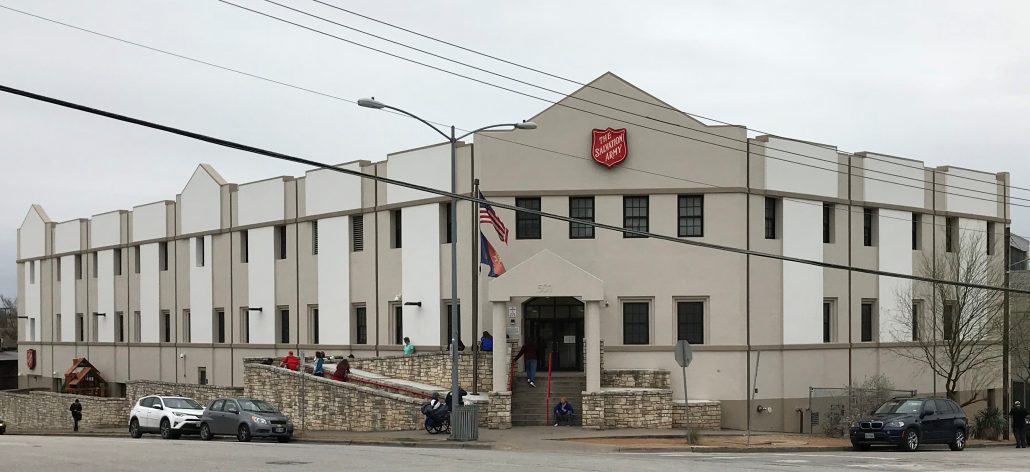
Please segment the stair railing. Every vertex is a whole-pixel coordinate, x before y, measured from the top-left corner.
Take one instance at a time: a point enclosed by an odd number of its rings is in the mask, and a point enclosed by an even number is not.
[[[547,390],[545,402],[545,426],[549,424],[550,420],[550,409],[549,404],[551,396],[552,368],[552,364],[553,348],[548,354],[548,371]]]

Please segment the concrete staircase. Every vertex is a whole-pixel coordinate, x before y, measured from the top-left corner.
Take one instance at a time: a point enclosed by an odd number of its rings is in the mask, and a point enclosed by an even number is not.
[[[551,384],[551,399],[549,408],[547,404],[547,372],[538,372],[535,388],[528,385],[524,374],[517,372],[512,387],[512,426],[539,426],[552,424],[553,419],[551,413],[555,404],[559,402],[561,397],[565,396],[575,409],[574,425],[581,425],[582,393],[585,389],[586,378],[584,373],[578,372],[560,372],[552,373]]]

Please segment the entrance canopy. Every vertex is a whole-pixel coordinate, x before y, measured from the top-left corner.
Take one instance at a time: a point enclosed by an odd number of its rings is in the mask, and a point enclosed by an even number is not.
[[[602,301],[604,297],[604,285],[602,280],[549,250],[545,249],[510,269],[504,274],[490,282],[489,291],[490,302],[508,302],[514,297],[576,297],[583,301]]]

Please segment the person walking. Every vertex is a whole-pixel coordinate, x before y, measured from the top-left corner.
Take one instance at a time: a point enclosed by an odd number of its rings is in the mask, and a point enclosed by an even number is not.
[[[73,421],[73,432],[79,432],[79,423],[82,418],[82,406],[79,400],[76,398],[69,408],[69,410],[71,413]]]
[[[1016,445],[1017,448],[1026,448],[1027,446],[1026,432],[1027,422],[1028,410],[1022,406],[1020,401],[1015,401],[1013,407],[1008,414],[1012,422],[1012,430],[1015,437]]]
[[[480,346],[481,350],[485,352],[489,352],[493,350],[493,337],[488,331],[484,331],[480,342]]]
[[[316,351],[315,356],[315,361],[313,371],[313,375],[321,377],[324,376],[324,359],[325,355],[324,352]]]
[[[535,383],[536,373],[538,362],[537,344],[533,338],[527,338],[527,339],[513,361],[514,362],[518,360],[521,357],[525,356],[525,370],[528,384],[532,387],[536,387]]]
[[[403,352],[404,356],[410,356],[414,354],[415,350],[415,346],[411,341],[409,337],[403,337]]]

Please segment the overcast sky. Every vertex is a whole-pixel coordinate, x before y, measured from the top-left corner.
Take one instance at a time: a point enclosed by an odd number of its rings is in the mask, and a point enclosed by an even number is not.
[[[787,136],[837,145],[844,151],[871,151],[992,172],[1010,171],[1013,185],[1030,189],[1030,165],[1025,145],[1030,123],[1030,2],[825,1],[513,2],[327,1],[374,17],[585,83],[609,70],[680,109]],[[416,122],[174,58],[0,9],[0,80],[2,84],[321,161],[382,160],[386,153],[437,142],[433,133]],[[466,128],[527,118],[546,107],[544,103],[414,65],[211,0],[154,0],[58,1],[0,0],[0,4],[170,51],[347,98],[372,96],[434,120]],[[15,294],[16,230],[32,203],[40,203],[56,222],[175,197],[199,162],[211,163],[230,182],[242,183],[281,174],[301,175],[306,169],[0,93],[0,293]],[[312,13],[567,93],[577,86],[463,53],[305,0],[276,0]],[[552,99],[561,98],[417,54],[258,0],[232,0],[344,37]],[[1016,233],[1030,234],[1030,211],[1015,207],[1013,227]],[[1015,197],[1030,198],[1030,192],[1014,190]]]

